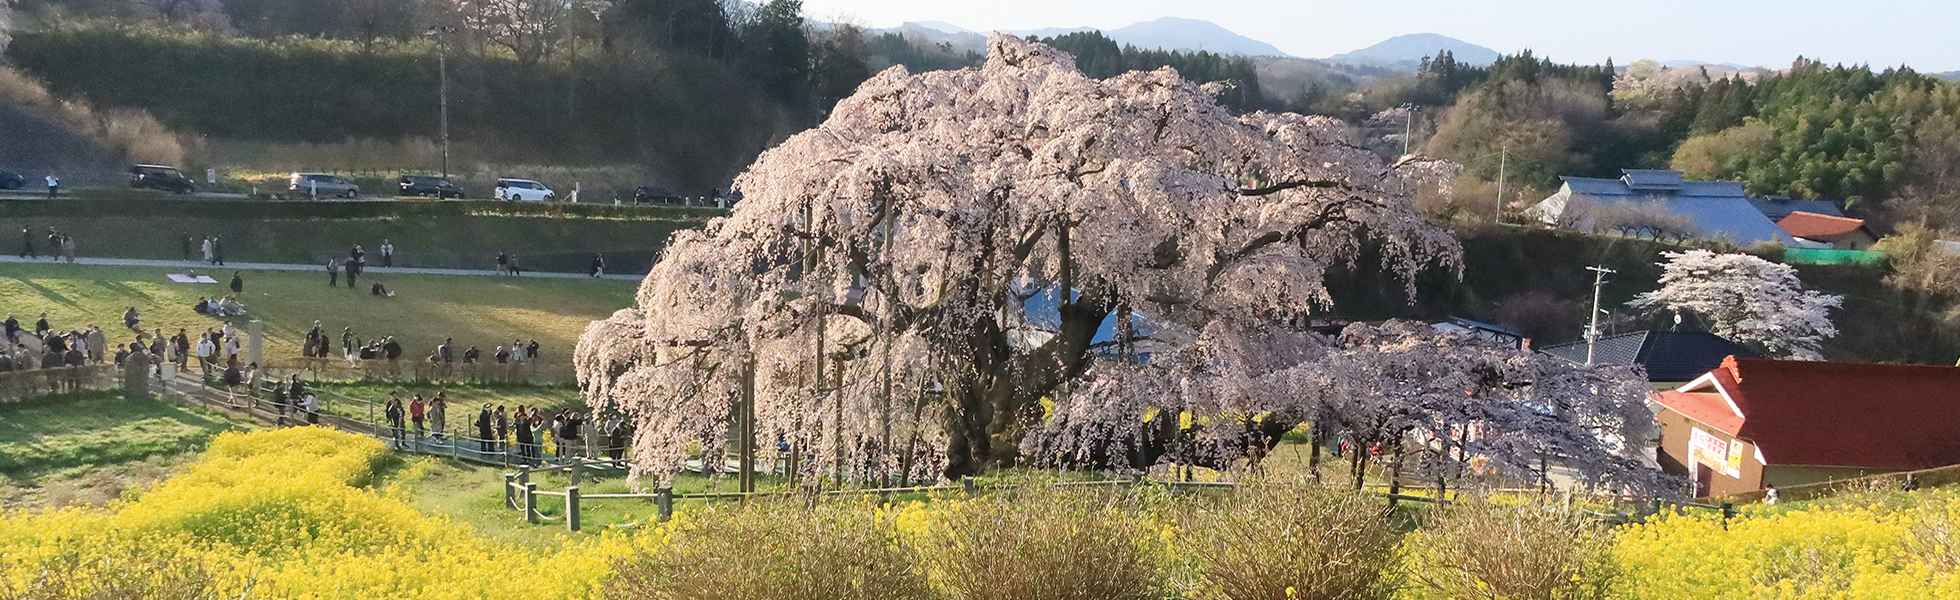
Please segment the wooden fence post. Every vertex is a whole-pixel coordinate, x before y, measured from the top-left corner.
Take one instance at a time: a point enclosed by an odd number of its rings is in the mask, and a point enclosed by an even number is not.
[[[673,492],[671,488],[664,487],[656,489],[656,496],[655,501],[658,514],[658,519],[661,523],[670,520],[673,512]]]
[[[963,491],[968,497],[974,496],[977,490],[977,486],[974,480],[971,476],[962,476],[962,483]]]
[[[580,532],[580,493],[577,484],[566,488],[566,519],[568,530],[572,532]]]
[[[517,508],[515,494],[512,486],[517,476],[513,473],[506,473],[504,476],[504,492],[506,508],[511,509]]]
[[[524,497],[525,503],[526,521],[534,525],[539,523],[539,514],[537,510],[536,493],[536,482],[526,482],[524,485],[525,490]]]

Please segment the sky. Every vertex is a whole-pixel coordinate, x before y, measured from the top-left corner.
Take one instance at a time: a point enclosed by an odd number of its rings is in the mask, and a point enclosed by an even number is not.
[[[941,21],[980,32],[1082,26],[1111,29],[1163,17],[1203,18],[1296,56],[1318,58],[1362,48],[1403,33],[1437,33],[1511,54],[1525,48],[1562,63],[1597,63],[1610,57],[1621,66],[1638,59],[1691,60],[1783,68],[1799,55],[1834,63],[1861,63],[1880,66],[1905,64],[1924,72],[1960,71],[1960,48],[1951,35],[1960,21],[1960,0],[1647,0],[1639,3],[1574,0],[1011,0],[803,0],[806,16],[823,20],[844,20],[871,27],[892,27],[908,21]]]

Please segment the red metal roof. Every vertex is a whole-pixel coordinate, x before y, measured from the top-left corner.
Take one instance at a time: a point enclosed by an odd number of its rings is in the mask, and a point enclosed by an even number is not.
[[[1716,385],[1742,410],[1741,424],[1730,433],[1757,445],[1770,465],[1838,466],[1904,470],[1960,464],[1960,368],[1948,367],[1742,359],[1729,361],[1711,372]],[[1693,417],[1690,411],[1713,413],[1708,396],[1719,402],[1721,396],[1704,392],[1685,393],[1663,392],[1663,405]],[[1724,424],[1702,420],[1714,427],[1728,431]]]
[[[1708,392],[1695,392],[1663,391],[1658,394],[1658,401],[1664,406],[1710,427],[1736,437],[1744,424],[1744,418],[1733,411],[1726,400],[1718,393]]]
[[[1864,226],[1864,220],[1799,211],[1790,214],[1777,224],[1792,236],[1809,240],[1829,243],[1834,242]]]

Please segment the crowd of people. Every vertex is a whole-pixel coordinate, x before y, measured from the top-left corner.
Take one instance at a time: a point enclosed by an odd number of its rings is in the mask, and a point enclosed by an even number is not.
[[[454,364],[475,365],[485,361],[481,350],[475,344],[458,354],[453,338],[447,338],[426,357],[425,362],[433,366],[445,366]],[[496,364],[524,363],[536,361],[539,357],[540,345],[535,337],[527,342],[515,337],[509,345],[498,345],[488,359]]]
[[[72,264],[76,262],[76,243],[73,237],[66,233],[60,232],[53,226],[48,226],[44,237],[49,254],[58,263],[64,262]],[[36,239],[41,236],[34,233],[31,226],[22,228],[22,243],[19,257],[39,259],[40,255],[37,250]]]
[[[520,405],[512,413],[503,405],[484,404],[471,423],[475,431],[452,439],[448,432],[449,413],[446,392],[439,391],[426,402],[421,394],[413,394],[405,404],[398,394],[392,394],[383,409],[393,445],[400,448],[423,444],[428,437],[445,443],[472,442],[481,454],[508,453],[514,449],[520,462],[536,464],[542,463],[547,443],[555,457],[623,457],[632,436],[632,426],[616,413],[602,422],[591,422],[591,417],[568,409],[548,418],[543,410]]]

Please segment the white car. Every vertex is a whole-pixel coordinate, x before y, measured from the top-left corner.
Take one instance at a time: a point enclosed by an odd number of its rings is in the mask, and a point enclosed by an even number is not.
[[[539,182],[522,179],[499,179],[497,184],[501,191],[503,199],[511,201],[551,201],[556,199],[555,192]]]

